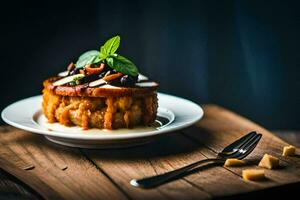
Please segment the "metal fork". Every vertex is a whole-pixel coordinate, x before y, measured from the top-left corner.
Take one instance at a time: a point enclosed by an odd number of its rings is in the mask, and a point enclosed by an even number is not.
[[[196,168],[205,163],[224,163],[229,158],[233,158],[242,159],[249,155],[255,148],[262,136],[262,134],[257,133],[254,131],[249,133],[241,138],[235,141],[226,147],[220,152],[218,154],[216,158],[211,158],[203,160],[198,161],[178,169],[158,175],[153,176],[144,178],[139,180],[133,179],[129,182],[132,186],[144,188],[151,188],[165,183],[180,177],[190,171]]]

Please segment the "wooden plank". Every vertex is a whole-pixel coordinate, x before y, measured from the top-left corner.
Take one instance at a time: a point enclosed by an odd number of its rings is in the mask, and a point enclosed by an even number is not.
[[[298,147],[299,149],[300,145],[300,133],[299,129],[298,131],[282,130],[275,130],[271,132],[273,133],[283,140],[288,142],[293,145]]]
[[[2,194],[1,193],[0,200],[1,198],[10,199],[37,199],[37,198],[32,192],[28,191],[28,188],[24,187],[24,185],[19,183],[13,178],[5,173],[0,171],[0,190]],[[300,132],[292,131],[280,131],[275,131],[276,135],[277,135],[292,143],[298,141],[297,139],[300,133]],[[187,180],[193,182],[194,182],[200,179],[200,180],[204,179],[208,179],[212,178],[205,175],[204,177],[200,177],[192,175],[191,174]],[[7,133],[9,131],[8,127],[1,127],[1,132],[5,129]],[[211,176],[216,176],[214,175],[219,172],[215,171],[212,171]],[[203,154],[203,151],[206,155],[210,153],[208,153],[203,150],[201,151]],[[297,145],[299,143],[295,143],[292,145]],[[18,166],[22,168],[22,165]],[[1,150],[3,150],[3,148],[0,149]],[[190,157],[193,158],[193,156]],[[194,180],[191,179],[194,178]],[[226,182],[228,182],[227,179]],[[2,154],[1,152],[0,155]]]
[[[1,158],[9,161],[11,157],[22,152],[21,157],[25,162],[33,164],[36,168],[23,172],[28,175],[37,176],[46,185],[56,191],[62,198],[67,199],[127,199],[127,197],[103,174],[88,160],[83,156],[79,150],[70,148],[62,147],[48,142],[42,137],[9,127],[9,132],[1,132],[0,137],[2,144],[1,148],[11,147],[9,149],[15,153],[11,155],[7,154],[0,154]],[[45,197],[49,199],[48,194],[44,193]]]
[[[156,141],[144,146],[124,149],[104,150],[81,150],[63,147],[50,143],[42,137],[9,127],[0,128],[0,158],[9,159],[21,168],[32,165],[33,169],[24,172],[37,177],[64,198],[71,199],[156,199],[206,199],[244,193],[261,189],[294,182],[299,182],[300,174],[299,157],[281,157],[282,146],[288,144],[275,136],[268,131],[248,120],[217,106],[207,105],[205,109],[205,117],[195,127],[185,130],[184,134],[174,133],[165,135]],[[263,133],[263,138],[257,148],[247,159],[248,166],[242,168],[231,168],[217,167],[201,168],[197,171],[183,178],[153,189],[141,189],[132,187],[128,182],[133,178],[139,178],[165,172],[188,164],[194,161],[216,156],[218,151],[242,135],[253,129]],[[247,182],[241,179],[241,170],[245,168],[253,168],[265,152],[278,156],[281,160],[282,168],[277,170],[266,170],[269,180],[262,182]]]
[[[255,190],[259,188],[251,184],[245,183],[238,177],[234,174],[223,168],[218,166],[211,167],[201,167],[190,175],[183,178],[195,186],[201,188],[205,191],[209,193],[213,197],[229,196],[233,194],[247,192]],[[163,146],[163,145],[168,143],[169,140],[173,140],[169,148],[174,150],[175,152],[177,148],[184,149],[190,149],[190,151],[183,151],[180,156],[172,154],[165,158],[161,159],[156,159],[155,162],[158,165],[164,161],[170,165],[174,169],[181,167],[196,161],[206,159],[206,158],[202,152],[211,151],[204,146],[196,143],[185,137],[180,134],[176,135],[173,135],[172,138],[168,137],[165,137],[165,141],[161,140],[159,146]]]
[[[165,143],[165,138],[163,143],[157,141],[144,146],[122,149],[100,150],[84,150],[85,154],[104,171],[107,175],[111,177],[115,183],[119,185],[132,199],[207,199],[211,197],[208,193],[199,188],[196,187],[184,180],[180,180],[169,183],[157,188],[151,189],[144,189],[132,187],[129,183],[132,178],[139,178],[159,173],[173,169],[172,166],[167,164],[168,158],[167,160],[168,155],[173,154],[180,156],[181,160],[183,158],[180,154],[182,149],[179,146],[176,153],[173,147],[170,153],[171,142]],[[159,159],[162,162],[158,162]]]
[[[268,153],[277,157],[281,160],[281,169],[275,170],[266,170],[266,174],[269,179],[270,180],[263,183],[254,183],[264,187],[268,187],[296,182],[300,182],[299,156],[291,157],[285,157],[281,156],[283,146],[288,145],[283,140],[275,136],[267,130],[256,124],[223,108],[212,105],[206,105],[204,108],[205,117],[194,127],[184,130],[186,134],[195,141],[206,146],[216,153],[222,150],[227,145],[236,139],[249,132],[254,130],[263,134],[262,139],[253,153],[249,156],[247,158],[249,164],[245,167],[233,168],[227,168],[241,177],[241,171],[246,168],[252,168],[256,166],[264,154]],[[216,156],[206,152],[202,152],[208,157]]]
[[[25,171],[17,167],[11,163],[7,160],[2,160],[4,159],[0,158],[0,164],[1,168],[12,175],[16,177],[18,177],[18,179],[24,183],[30,184],[30,187],[47,199],[63,199],[54,189],[50,187],[38,177],[36,176],[31,176],[33,175],[29,172],[30,173],[23,172]]]
[[[29,188],[25,186],[22,182],[19,181],[15,178],[3,170],[0,169],[0,199],[11,200],[20,199],[29,199],[36,200],[41,199],[41,196]]]
[[[201,152],[206,149],[203,145],[198,145],[182,135],[173,133],[165,136],[156,141],[145,146],[119,150],[105,150],[101,151],[89,150],[84,151],[90,159],[94,162],[120,186],[133,199],[154,198],[156,199],[161,198],[182,199],[218,197],[239,193],[253,191],[262,187],[245,182],[235,174],[221,167],[211,167],[192,174],[182,179],[171,182],[154,189],[140,189],[132,187],[128,182],[133,178],[139,178],[169,171],[174,169],[205,158]]]
[[[34,168],[35,167],[31,164],[29,163],[25,163],[27,162],[23,160],[23,157],[26,157],[26,154],[22,154],[24,153],[22,152],[15,153],[15,152],[11,150],[10,146],[6,146],[6,148],[0,148],[0,155],[1,155],[5,157],[10,156],[11,159],[9,160],[12,162],[18,167],[26,170]],[[0,133],[6,133],[10,131],[11,129],[7,126],[1,126],[0,129]],[[0,140],[0,145],[2,146],[6,145],[2,142],[5,142]]]

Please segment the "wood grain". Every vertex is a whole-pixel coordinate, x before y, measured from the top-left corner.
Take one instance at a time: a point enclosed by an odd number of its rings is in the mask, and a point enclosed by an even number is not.
[[[295,146],[299,148],[300,146],[300,130],[296,131],[297,130],[275,130],[271,132],[273,133],[277,136],[285,141],[289,142],[290,144]]]
[[[28,133],[8,126],[0,128],[0,159],[8,160],[22,171],[26,176],[31,175],[41,181],[40,188],[34,188],[35,181],[30,180],[19,175],[15,174],[20,180],[25,182],[41,194],[44,198],[49,199],[55,194],[64,199],[210,199],[216,197],[225,197],[252,192],[287,184],[300,182],[300,156],[286,157],[281,156],[282,147],[288,143],[275,136],[271,132],[252,122],[223,108],[213,105],[204,105],[205,116],[196,126],[177,132],[164,135],[155,141],[144,146],[121,149],[94,150],[71,148],[56,145],[46,141],[43,137]],[[236,139],[253,130],[261,132],[263,137],[257,148],[246,160],[247,166],[236,168],[227,168],[219,166],[200,167],[192,173],[180,179],[152,189],[141,189],[132,187],[128,182],[133,178],[139,178],[165,172],[188,164],[195,161],[216,156],[217,152]],[[267,180],[260,182],[244,181],[241,177],[241,170],[248,168],[257,168],[257,164],[265,152],[279,157],[282,168],[275,170],[266,170]],[[46,187],[50,188],[47,192],[43,191]],[[6,165],[6,162],[0,164]]]
[[[206,148],[193,142],[180,134],[176,133],[161,138],[160,140],[145,146],[121,150],[109,150],[105,151],[85,150],[88,156],[114,180],[125,191],[127,191],[130,197],[136,199],[143,199],[146,195],[148,199],[154,198],[158,198],[156,191],[160,191],[166,198],[173,199],[189,199],[193,197],[197,198],[216,197],[227,195],[231,195],[240,192],[247,192],[256,189],[256,187],[242,180],[234,174],[227,170],[221,167],[212,167],[195,173],[182,179],[163,185],[156,189],[147,190],[134,188],[128,184],[132,178],[139,178],[165,172],[185,165],[200,159],[206,159],[202,153]],[[182,196],[178,194],[189,193],[189,196]]]
[[[290,157],[285,157],[281,156],[283,146],[288,145],[285,141],[275,136],[270,132],[262,127],[246,119],[220,107],[212,105],[208,105],[204,107],[206,117],[193,127],[184,131],[186,135],[199,143],[204,145],[209,149],[216,153],[222,150],[222,148],[243,135],[251,131],[257,131],[263,134],[263,136],[260,142],[252,154],[247,157],[248,164],[244,167],[234,168],[226,168],[239,176],[241,176],[242,169],[251,168],[255,168],[264,154],[267,153],[280,158],[281,168],[277,170],[266,170],[266,174],[269,179],[263,183],[259,182],[254,182],[252,183],[265,188],[300,181],[300,173],[299,162],[300,160],[298,156]],[[208,157],[216,156],[206,153],[208,152],[202,152]],[[203,140],[205,137],[208,141]]]
[[[6,160],[3,160],[1,157],[0,160],[0,164],[1,168],[12,175],[16,177],[18,177],[18,179],[25,183],[28,183],[32,189],[39,193],[42,196],[47,199],[63,199],[53,188],[49,187],[49,185],[41,180],[38,176],[32,175],[32,173],[30,172],[25,173],[23,170],[17,167],[13,164]]]
[[[25,199],[29,199],[36,200],[41,199],[41,196],[33,190],[25,185],[25,184],[21,182],[17,179],[3,170],[1,168],[0,171],[0,199],[10,200],[21,199],[19,200]]]
[[[131,198],[136,199],[190,199],[201,198],[205,199],[210,198],[211,195],[199,188],[184,180],[175,181],[157,188],[146,190],[132,187],[129,183],[132,178],[139,178],[155,174],[174,169],[168,162],[168,158],[178,156],[182,159],[183,150],[187,152],[191,150],[189,146],[185,146],[188,148],[182,149],[182,146],[176,146],[173,139],[166,141],[167,138],[163,138],[153,143],[148,144],[144,146],[124,149],[112,150],[84,150],[85,154],[109,176],[115,181],[123,191],[126,191]],[[189,195],[185,196],[187,192]]]
[[[29,171],[24,171],[28,175],[36,176],[45,183],[40,185],[42,186],[49,187],[61,196],[61,198],[68,199],[107,199],[111,198],[122,199],[126,199],[126,196],[122,192],[118,190],[116,186],[89,161],[83,156],[81,156],[80,150],[58,146],[48,142],[42,137],[27,133],[23,131],[12,128],[9,127],[10,131],[0,134],[0,139],[4,145],[2,148],[8,147],[15,153],[11,155],[7,154],[1,154],[2,159],[10,160],[11,157],[18,153],[23,152],[21,155],[27,155],[22,158],[27,162],[32,164],[36,167]],[[41,194],[45,199],[52,199],[52,193],[42,193]],[[25,180],[20,176],[17,177],[31,186],[32,184],[30,179]]]

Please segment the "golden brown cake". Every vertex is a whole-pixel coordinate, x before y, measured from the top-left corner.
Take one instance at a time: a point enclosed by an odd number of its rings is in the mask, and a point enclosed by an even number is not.
[[[80,126],[84,129],[94,128],[107,129],[130,128],[141,125],[148,126],[152,124],[155,120],[158,106],[157,93],[158,84],[150,80],[146,77],[138,73],[137,69],[133,63],[127,59],[117,54],[113,51],[109,52],[109,50],[104,51],[105,45],[110,47],[115,44],[107,45],[107,43],[115,42],[112,39],[118,40],[118,36],[109,40],[103,45],[98,53],[94,50],[84,53],[78,60],[76,64],[71,63],[68,67],[67,71],[59,74],[60,76],[50,78],[44,81],[42,111],[50,123],[58,122],[69,127],[75,125]],[[101,52],[107,55],[101,56]]]
[[[289,146],[285,146],[283,147],[283,151],[282,155],[285,156],[294,156],[295,154],[296,148],[294,146],[290,145]]]
[[[257,181],[265,179],[265,174],[264,170],[260,169],[247,169],[242,171],[242,176],[244,180],[251,181]]]
[[[242,160],[241,160],[234,158],[230,158],[226,159],[226,160],[224,164],[225,167],[233,167],[245,165],[245,162]]]
[[[259,165],[257,166],[265,168],[270,169],[278,168],[279,166],[279,159],[271,155],[267,154],[265,154],[259,163]]]

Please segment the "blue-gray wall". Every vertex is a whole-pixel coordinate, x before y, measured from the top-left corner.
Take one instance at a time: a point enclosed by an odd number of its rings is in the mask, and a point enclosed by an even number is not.
[[[40,93],[42,80],[56,72],[63,70],[68,63],[76,58],[82,52],[89,49],[95,49],[108,38],[116,34],[121,35],[122,41],[120,52],[135,61],[141,72],[160,82],[160,91],[188,98],[199,103],[214,103],[222,105],[240,113],[269,128],[300,129],[300,122],[299,118],[300,110],[300,69],[300,46],[300,22],[299,1],[262,1],[258,0],[238,1],[229,0],[225,1],[155,1],[151,0],[129,1],[114,0],[116,1],[72,1],[63,3],[58,1],[11,3],[2,8],[1,18],[2,24],[1,33],[1,91],[5,91],[0,98],[0,109],[16,100]]]

